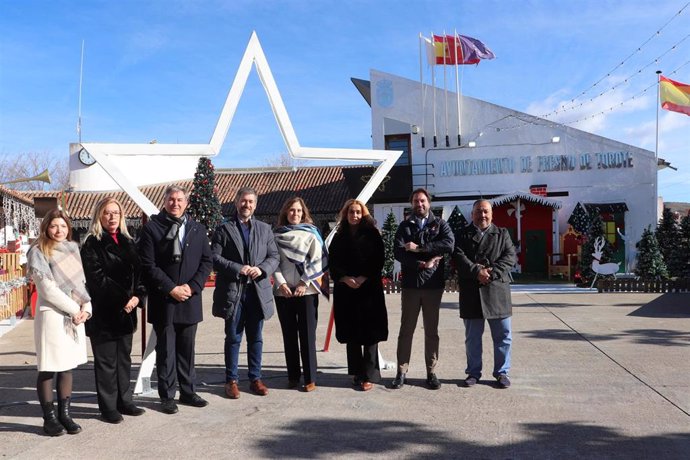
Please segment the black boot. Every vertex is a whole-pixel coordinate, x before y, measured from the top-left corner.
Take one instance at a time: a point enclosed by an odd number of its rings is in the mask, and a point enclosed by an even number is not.
[[[68,434],[76,434],[82,431],[81,426],[74,422],[70,415],[70,399],[69,397],[58,401],[58,418],[60,422],[64,427]]]
[[[41,407],[43,412],[43,417],[44,421],[43,428],[45,433],[50,436],[60,436],[65,434],[65,430],[62,424],[58,420],[55,410],[53,401],[41,403]]]

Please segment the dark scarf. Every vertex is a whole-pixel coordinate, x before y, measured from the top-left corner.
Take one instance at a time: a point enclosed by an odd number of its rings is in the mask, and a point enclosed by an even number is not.
[[[172,259],[173,263],[178,263],[181,261],[182,253],[181,244],[179,238],[179,233],[180,227],[186,222],[186,214],[179,218],[174,217],[164,211],[165,220],[170,226],[165,237],[166,240],[172,240],[173,250]]]

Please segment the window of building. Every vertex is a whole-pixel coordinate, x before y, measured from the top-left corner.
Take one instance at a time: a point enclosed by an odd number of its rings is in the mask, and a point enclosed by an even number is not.
[[[385,135],[385,150],[402,150],[403,152],[395,164],[395,166],[406,166],[411,164],[410,150],[411,142],[411,136],[408,134]]]

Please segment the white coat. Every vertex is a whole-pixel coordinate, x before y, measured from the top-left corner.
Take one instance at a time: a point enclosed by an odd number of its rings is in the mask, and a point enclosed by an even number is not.
[[[34,328],[38,372],[59,372],[74,369],[79,365],[87,362],[87,349],[84,323],[77,326],[77,341],[65,331],[64,320],[66,315],[73,317],[80,312],[80,305],[61,290],[53,280],[35,277],[34,281],[37,289],[37,304]],[[90,302],[85,304],[83,310],[91,315],[92,310]]]

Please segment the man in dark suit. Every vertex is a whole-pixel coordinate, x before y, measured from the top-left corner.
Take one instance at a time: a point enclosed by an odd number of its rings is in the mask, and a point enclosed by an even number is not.
[[[481,377],[482,365],[482,337],[486,320],[490,327],[494,348],[494,362],[493,375],[499,388],[507,388],[511,385],[508,375],[511,363],[512,329],[511,323],[512,309],[510,286],[511,277],[510,271],[516,262],[515,250],[508,231],[504,228],[499,228],[492,223],[492,204],[486,200],[476,200],[472,210],[472,223],[456,234],[454,256],[457,264],[460,295],[460,314],[465,326],[465,342],[467,362],[465,386],[470,387],[475,385]]]
[[[431,201],[429,194],[423,187],[412,191],[410,200],[413,212],[411,216],[400,224],[395,235],[394,253],[396,258],[401,264],[402,277],[401,322],[397,348],[398,372],[391,385],[392,389],[400,389],[404,385],[410,359],[413,337],[421,308],[425,335],[425,358],[427,370],[427,386],[431,389],[440,389],[441,384],[435,373],[439,350],[439,339],[438,330],[440,303],[445,285],[444,270],[444,255],[453,252],[454,237],[450,226],[442,219],[434,216],[430,209]]]
[[[195,393],[195,340],[197,324],[203,320],[201,293],[212,268],[212,258],[206,228],[185,213],[188,202],[187,191],[182,187],[170,186],[165,190],[164,209],[152,218],[143,228],[139,244],[142,269],[149,296],[148,307],[148,321],[152,324],[157,337],[156,350],[156,362],[158,382],[158,391],[164,413],[173,414],[179,411],[174,399],[178,380],[180,388],[180,403],[197,407],[205,407],[208,403]]]
[[[268,395],[268,389],[261,379],[262,344],[262,324],[274,314],[274,301],[270,277],[279,265],[280,258],[270,225],[253,218],[257,202],[257,193],[252,187],[242,187],[236,192],[235,200],[236,214],[227,222],[218,227],[214,233],[212,245],[213,264],[217,274],[213,306],[213,315],[225,319],[225,340],[224,349],[226,372],[225,393],[231,399],[238,399],[240,395],[238,384],[238,367],[239,353],[243,332],[247,335],[248,375],[250,382],[250,388],[255,394],[263,396]]]

